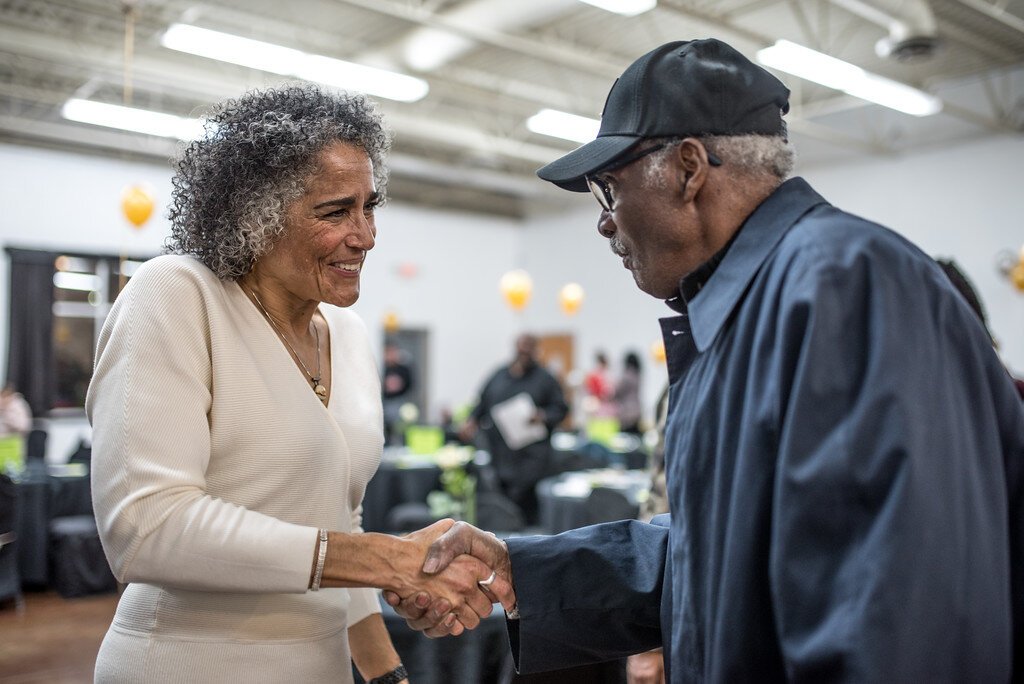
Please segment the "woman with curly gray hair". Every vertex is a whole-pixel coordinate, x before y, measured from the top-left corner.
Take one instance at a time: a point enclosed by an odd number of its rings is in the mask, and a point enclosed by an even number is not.
[[[407,677],[386,633],[373,587],[441,600],[457,630],[476,625],[498,597],[511,609],[511,589],[478,560],[467,558],[452,572],[429,576],[419,572],[429,543],[453,523],[447,520],[404,538],[361,532],[361,497],[378,464],[383,442],[380,386],[364,324],[347,308],[359,298],[361,273],[376,235],[374,214],[384,197],[389,136],[375,107],[363,96],[329,93],[304,84],[252,93],[218,105],[206,123],[205,135],[183,149],[173,182],[171,253],[145,263],[118,298],[102,331],[87,409],[94,428],[93,473],[95,511],[105,551],[118,580],[128,584],[97,659],[96,681],[351,681],[351,662],[372,682],[401,682]]]

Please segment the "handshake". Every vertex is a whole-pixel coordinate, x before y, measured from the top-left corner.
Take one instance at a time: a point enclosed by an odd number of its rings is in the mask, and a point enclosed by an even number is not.
[[[516,600],[512,584],[511,567],[506,545],[492,534],[478,529],[468,524],[447,519],[406,536],[404,540],[414,543],[419,551],[414,557],[424,559],[415,576],[399,582],[401,588],[384,591],[385,600],[407,621],[410,627],[432,638],[460,634],[466,629],[473,629],[492,612],[492,605],[499,602],[509,614],[515,610]]]

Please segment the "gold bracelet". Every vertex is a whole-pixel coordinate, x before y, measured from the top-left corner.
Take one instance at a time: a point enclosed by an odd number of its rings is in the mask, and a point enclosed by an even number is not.
[[[319,528],[319,548],[316,567],[312,583],[310,587],[310,591],[318,591],[320,587],[326,558],[328,537],[328,533],[326,528]]]

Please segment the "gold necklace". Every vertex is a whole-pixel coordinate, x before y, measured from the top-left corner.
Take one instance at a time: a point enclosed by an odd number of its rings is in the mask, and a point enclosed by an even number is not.
[[[283,331],[261,302],[253,289],[249,288],[250,293],[262,312],[308,376],[314,392],[326,407],[328,399],[326,387],[321,382],[320,341],[318,328],[312,320],[316,342],[317,372],[315,376],[311,373],[295,349],[288,340]]]

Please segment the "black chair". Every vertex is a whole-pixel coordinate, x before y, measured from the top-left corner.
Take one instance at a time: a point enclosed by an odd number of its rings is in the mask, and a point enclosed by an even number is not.
[[[485,530],[499,532],[522,532],[526,526],[525,518],[520,507],[507,497],[497,492],[478,492],[476,496],[476,518],[477,526]]]
[[[42,429],[33,429],[28,433],[26,441],[26,462],[38,461],[41,462],[45,459],[47,436],[47,432]]]
[[[117,590],[117,584],[104,555],[94,518],[90,515],[59,517],[51,521],[49,530],[50,542],[49,554],[51,569],[51,582],[58,593],[65,598],[72,598],[91,594],[113,592]]]
[[[13,600],[16,606],[21,606],[21,586],[15,544],[17,537],[16,531],[19,500],[17,486],[6,474],[0,474],[0,602]]]
[[[585,504],[586,517],[588,525],[614,521],[635,519],[639,512],[639,505],[629,501],[625,494],[618,490],[604,487],[596,487],[591,492]]]
[[[424,503],[411,502],[396,505],[386,514],[385,529],[390,532],[409,532],[419,530],[436,522],[437,518],[432,515],[428,506]]]
[[[79,442],[77,449],[69,456],[68,463],[81,463],[87,465],[91,465],[91,446],[87,445],[84,440]]]

